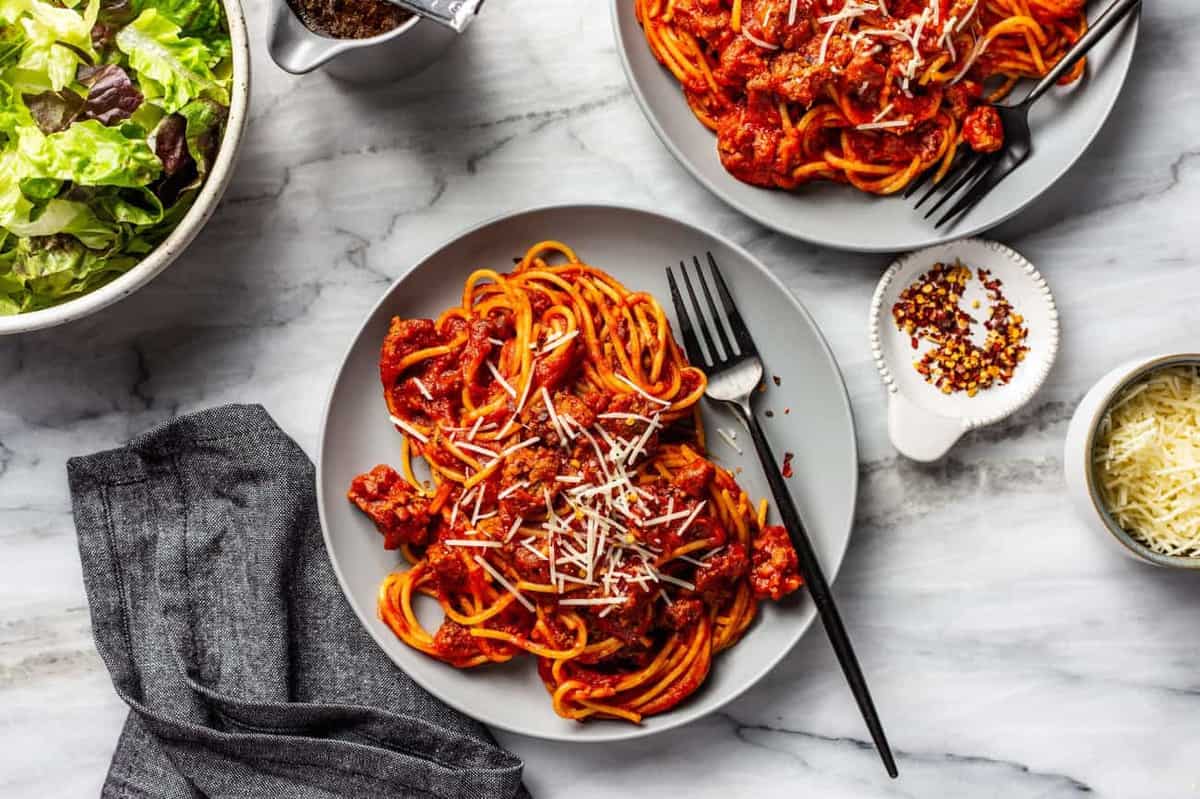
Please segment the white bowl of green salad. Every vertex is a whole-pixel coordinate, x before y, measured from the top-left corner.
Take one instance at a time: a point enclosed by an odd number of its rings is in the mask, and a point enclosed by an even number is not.
[[[230,178],[245,123],[249,94],[249,56],[245,21],[237,0],[0,0],[0,335],[54,326],[85,316],[137,290],[178,257],[211,215]]]

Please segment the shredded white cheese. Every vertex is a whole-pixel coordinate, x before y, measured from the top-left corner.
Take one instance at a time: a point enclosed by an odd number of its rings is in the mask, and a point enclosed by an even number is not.
[[[405,433],[423,443],[428,443],[428,437],[411,425],[398,417],[393,415],[389,415],[391,422]]]
[[[618,605],[626,602],[626,597],[612,597],[608,598],[598,597],[594,598],[560,599],[558,603],[565,606],[588,606],[611,605]]]
[[[487,361],[486,365],[495,379],[512,399],[517,399],[517,392],[503,376],[491,361]]]
[[[766,41],[751,34],[747,30],[743,28],[742,35],[751,42],[761,48],[769,50],[778,50],[780,46]]]
[[[908,118],[899,119],[879,122],[864,123],[856,126],[856,130],[872,130],[879,129],[903,127],[911,124],[911,120]]]
[[[468,441],[473,441],[480,430],[483,421],[483,417],[481,416],[477,418],[468,435]]]
[[[1157,553],[1200,558],[1200,372],[1194,365],[1157,370],[1124,392],[1104,417],[1099,428],[1093,457],[1098,490],[1109,512],[1121,527]]]
[[[736,434],[723,428],[717,427],[716,431],[729,446],[736,451],[739,455],[744,454],[742,449],[736,442],[734,438]]]
[[[480,555],[475,555],[474,560],[484,569],[506,590],[519,602],[531,612],[536,613],[536,608],[533,603],[519,592],[515,586],[511,583],[497,570]]]

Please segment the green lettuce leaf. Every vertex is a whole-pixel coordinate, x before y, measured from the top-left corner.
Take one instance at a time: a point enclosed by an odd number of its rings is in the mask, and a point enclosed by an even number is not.
[[[139,13],[148,8],[152,8],[178,26],[183,36],[201,38],[222,57],[229,56],[229,38],[227,34],[223,10],[220,0],[130,0]]]
[[[19,183],[22,193],[30,200],[35,202],[47,201],[57,196],[62,189],[63,181],[52,178],[29,177],[20,179]]]
[[[134,266],[169,236],[192,205],[216,157],[228,113],[231,78],[230,42],[220,0],[0,0],[0,315],[22,313],[52,306],[93,290]]]
[[[116,222],[141,228],[156,225],[164,218],[164,207],[155,194],[147,188],[107,191],[93,201],[97,209],[106,218]]]
[[[9,286],[7,307],[15,304],[23,312],[51,306],[66,299],[92,291],[128,269],[137,262],[137,258],[89,249],[72,236],[57,236],[21,238],[13,252],[11,269],[0,289]]]
[[[25,37],[15,25],[8,23],[0,26],[0,74],[17,64],[26,42]]]
[[[145,131],[138,125],[129,123],[109,128],[95,119],[75,123],[65,130],[47,135],[34,127],[19,127],[17,149],[27,166],[29,176],[46,177],[73,181],[77,185],[138,187],[146,185],[156,178],[161,170],[161,165],[148,143]]]
[[[13,151],[0,153],[0,231],[15,231],[16,226],[30,222],[36,206],[22,190],[21,183],[28,178],[23,177],[20,157]]]
[[[14,223],[9,229],[16,235],[26,237],[50,236],[60,234],[71,234],[87,247],[101,249],[112,246],[119,238],[118,227],[113,223],[100,220],[88,205],[63,199],[54,199],[47,202],[43,210],[31,221]]]
[[[154,8],[142,11],[135,20],[116,34],[117,47],[128,56],[130,66],[136,71],[141,90],[146,99],[160,106],[169,113],[177,112],[193,98],[206,97],[224,105],[230,103],[226,81],[219,81],[211,70],[222,58],[200,39],[179,36],[181,28]]]
[[[36,0],[3,0],[0,4],[0,27],[15,26],[25,38],[15,64],[7,71],[13,88],[25,93],[36,93],[47,90],[57,92],[74,80],[77,66],[83,61],[81,54],[88,59],[96,58],[91,39],[91,30],[96,21],[99,9],[99,0],[90,0],[82,13],[74,9]]]

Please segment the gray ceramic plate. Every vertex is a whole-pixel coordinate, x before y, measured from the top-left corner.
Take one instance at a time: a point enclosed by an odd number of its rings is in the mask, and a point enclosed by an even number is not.
[[[1083,83],[1052,91],[1035,106],[1031,119],[1035,144],[1033,157],[955,225],[938,231],[901,197],[878,198],[837,184],[812,184],[792,193],[754,187],[734,179],[720,166],[713,134],[694,118],[674,77],[655,60],[636,19],[633,0],[610,0],[618,50],[634,93],[651,124],[670,151],[702,184],[730,205],[766,226],[803,240],[839,249],[872,252],[895,252],[922,248],[990,229],[1025,208],[1057,181],[1087,149],[1110,113],[1125,80],[1132,57],[1139,21],[1137,13],[1095,48]],[[1095,0],[1089,4],[1093,17],[1109,4]]]
[[[857,455],[851,411],[839,370],[821,334],[804,308],[759,262],[735,244],[678,221],[646,211],[606,206],[564,206],[532,210],[484,223],[431,254],[393,285],[368,317],[348,351],[329,398],[319,445],[318,496],[327,547],[344,591],[368,631],[397,664],[434,695],[487,724],[530,736],[571,741],[601,741],[633,738],[673,728],[711,712],[749,688],[791,649],[816,616],[811,601],[804,595],[781,604],[765,603],[760,617],[740,644],[718,656],[704,688],[674,711],[650,719],[640,727],[614,722],[575,723],[556,716],[530,657],[497,667],[460,671],[408,648],[375,616],[376,590],[386,574],[404,561],[395,552],[386,552],[371,522],[344,499],[351,478],[379,463],[396,463],[400,441],[385,412],[377,364],[380,345],[392,316],[433,317],[460,301],[463,280],[475,268],[486,265],[505,271],[531,244],[551,237],[568,243],[586,261],[609,272],[632,289],[648,291],[670,304],[664,267],[694,253],[713,251],[750,323],[770,371],[781,379],[759,398],[759,411],[774,408],[774,417],[764,421],[777,453],[795,452],[792,490],[829,577],[836,576],[848,543],[857,487]],[[768,492],[763,473],[750,451],[741,457],[714,434],[712,455],[730,468],[745,467],[738,479],[754,499]],[[734,419],[706,408],[706,423],[736,430]],[[435,603],[425,623],[435,627],[441,617]]]

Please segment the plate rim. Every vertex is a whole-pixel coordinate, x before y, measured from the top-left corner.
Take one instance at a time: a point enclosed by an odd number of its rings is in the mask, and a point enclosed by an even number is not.
[[[775,655],[763,661],[744,683],[703,713],[686,705],[670,712],[679,716],[653,726],[631,725],[611,728],[611,732],[582,738],[563,733],[533,731],[493,717],[483,719],[452,697],[447,696],[404,668],[366,620],[371,614],[363,612],[354,598],[340,564],[335,556],[322,488],[325,466],[326,441],[334,397],[356,345],[373,317],[416,270],[456,243],[482,230],[519,217],[553,211],[574,211],[631,212],[680,226],[712,239],[729,248],[750,263],[781,292],[811,329],[837,380],[838,397],[849,421],[849,446],[854,466],[849,484],[850,500],[847,515],[838,529],[845,529],[833,568],[824,565],[830,585],[835,582],[845,562],[856,517],[860,484],[858,438],[853,408],[843,372],[824,334],[804,304],[764,263],[743,247],[720,233],[708,230],[667,213],[628,203],[589,203],[565,202],[527,206],[499,213],[455,233],[411,261],[410,265],[394,279],[365,313],[345,348],[335,373],[327,388],[318,433],[316,455],[314,459],[314,485],[323,543],[341,591],[363,629],[392,663],[432,696],[463,714],[492,728],[531,738],[576,744],[601,744],[640,739],[664,733],[697,721],[721,710],[760,682],[791,653],[817,620],[818,615],[810,599],[806,619],[797,625],[790,641]]]
[[[993,220],[941,231],[932,230],[928,238],[889,246],[857,244],[851,241],[834,240],[801,234],[769,220],[765,215],[735,199],[720,186],[706,177],[681,150],[661,126],[635,76],[621,31],[620,18],[622,4],[632,0],[609,0],[611,24],[615,47],[628,85],[636,100],[643,117],[650,125],[660,141],[688,174],[710,193],[730,208],[771,230],[799,241],[840,251],[877,254],[888,254],[936,246],[960,239],[975,237],[1004,223],[1023,211],[1043,196],[1069,172],[1089,150],[1111,117],[1116,104],[1125,90],[1139,39],[1143,9],[1140,8],[1121,24],[1127,27],[1124,35],[1132,38],[1120,68],[1120,85],[1092,126],[1076,153],[1065,162],[1046,184],[1013,208]]]

